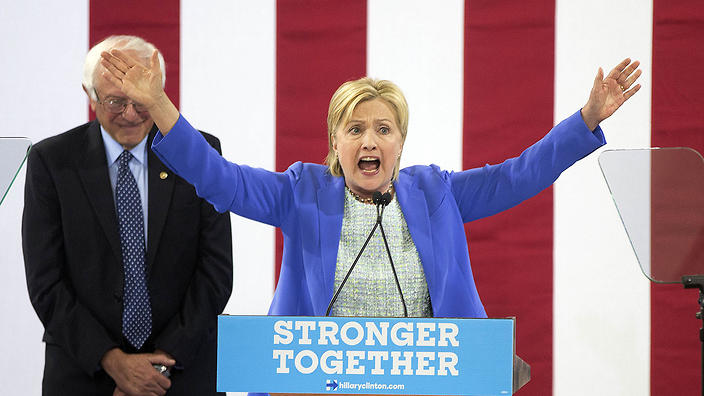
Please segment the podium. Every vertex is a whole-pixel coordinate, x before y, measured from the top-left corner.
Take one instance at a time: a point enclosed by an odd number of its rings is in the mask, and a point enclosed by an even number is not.
[[[20,137],[0,137],[0,205],[1,205],[24,162],[31,147],[31,142],[29,139]]]
[[[218,352],[217,391],[235,392],[329,394],[495,395],[511,395],[530,380],[530,367],[515,355],[515,319],[401,318],[259,316],[238,316],[220,315],[218,325]]]

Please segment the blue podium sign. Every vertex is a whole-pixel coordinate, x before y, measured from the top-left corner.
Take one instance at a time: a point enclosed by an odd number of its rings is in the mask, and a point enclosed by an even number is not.
[[[217,390],[236,392],[381,394],[512,395],[515,323],[513,319],[401,318],[284,317],[280,316],[233,316],[221,315],[219,319]]]

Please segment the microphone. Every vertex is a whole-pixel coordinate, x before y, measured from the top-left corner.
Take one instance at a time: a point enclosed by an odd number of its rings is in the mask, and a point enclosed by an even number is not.
[[[382,204],[383,204],[383,197],[384,197],[381,192],[377,191],[375,191],[372,196],[372,201],[376,206],[377,204],[377,211],[378,213],[379,205]]]
[[[387,253],[391,266],[395,281],[401,300],[404,312],[404,317],[408,317],[407,308],[404,296],[398,279],[397,274],[390,251],[381,220],[381,215],[382,217],[384,209],[391,201],[391,195],[388,191],[380,197],[381,213],[378,217],[378,222],[382,237]]]
[[[390,192],[386,192],[379,198],[380,202],[384,208],[386,206],[391,202],[392,198]]]
[[[394,277],[401,299],[404,311],[404,317],[408,317],[405,300],[399,282],[385,235],[382,224],[382,219],[384,208],[390,203],[392,198],[389,192],[383,194],[379,191],[375,191],[372,196],[372,202],[376,205],[377,219],[371,231],[344,278],[330,302],[327,308],[325,316],[329,316],[332,307],[339,295],[343,287],[357,263],[367,245],[377,228],[378,226],[382,232],[382,236],[388,256],[390,260]]]

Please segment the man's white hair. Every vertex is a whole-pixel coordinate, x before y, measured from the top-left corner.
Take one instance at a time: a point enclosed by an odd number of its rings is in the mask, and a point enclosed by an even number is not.
[[[166,76],[164,59],[160,51],[158,51],[154,45],[137,36],[123,35],[116,35],[108,37],[91,48],[87,54],[84,62],[83,77],[82,85],[93,101],[98,100],[94,87],[95,77],[95,72],[100,61],[102,52],[113,49],[128,50],[136,52],[138,56],[145,59],[147,66],[154,51],[157,50],[162,76],[162,86],[165,85]]]

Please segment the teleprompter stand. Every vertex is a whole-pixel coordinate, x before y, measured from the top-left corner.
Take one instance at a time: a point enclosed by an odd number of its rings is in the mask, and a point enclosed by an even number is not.
[[[685,288],[695,288],[699,289],[699,296],[698,301],[699,307],[699,311],[695,314],[696,318],[702,320],[702,327],[699,331],[699,337],[701,345],[701,356],[702,378],[702,395],[704,396],[704,275],[686,275],[682,277],[682,282]]]
[[[624,150],[606,150],[599,156],[599,163],[629,239],[643,273],[654,283],[682,283],[685,288],[698,288],[699,292],[697,318],[703,321],[699,334],[701,346],[701,394],[704,396],[704,231],[704,159],[695,149],[682,148],[659,148]]]

